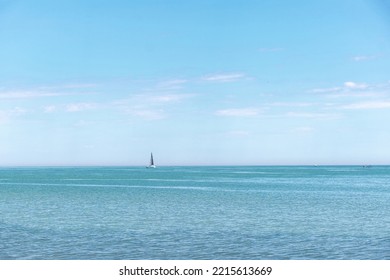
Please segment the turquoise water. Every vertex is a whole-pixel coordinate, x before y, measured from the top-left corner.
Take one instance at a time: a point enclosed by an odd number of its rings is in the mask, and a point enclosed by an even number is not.
[[[20,168],[0,168],[0,259],[390,259],[390,166],[375,166],[368,168],[358,166],[280,167],[160,167],[154,170],[141,167]]]

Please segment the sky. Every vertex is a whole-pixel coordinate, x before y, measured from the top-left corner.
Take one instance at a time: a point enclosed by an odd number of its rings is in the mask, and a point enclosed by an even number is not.
[[[278,0],[213,0],[209,1],[189,0],[113,0],[107,1],[77,0],[0,0],[0,166],[63,165],[147,165],[152,151],[157,165],[237,165],[390,164],[390,2],[383,0],[282,1]]]

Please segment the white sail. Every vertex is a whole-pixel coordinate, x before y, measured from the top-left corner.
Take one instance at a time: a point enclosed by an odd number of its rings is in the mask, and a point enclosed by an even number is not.
[[[150,165],[146,167],[148,168],[156,168],[156,165],[154,163],[153,155],[151,152]]]

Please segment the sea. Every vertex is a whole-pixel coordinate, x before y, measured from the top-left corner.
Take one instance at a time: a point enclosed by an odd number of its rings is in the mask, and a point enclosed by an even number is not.
[[[290,260],[390,260],[390,166],[187,166],[183,167],[163,166],[154,169],[121,166],[115,167],[0,167],[0,260],[7,260],[203,260]]]

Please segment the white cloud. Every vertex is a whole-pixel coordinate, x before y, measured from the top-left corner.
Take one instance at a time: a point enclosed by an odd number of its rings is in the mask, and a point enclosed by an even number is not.
[[[66,111],[69,112],[79,112],[94,109],[98,106],[94,103],[76,103],[74,104],[70,104],[66,106]]]
[[[362,83],[358,84],[360,83],[350,82],[345,82],[344,85],[345,88],[352,89],[365,89],[369,86],[367,85]]]
[[[376,59],[379,56],[375,55],[368,56],[366,55],[360,55],[352,57],[352,61],[353,60],[357,62],[363,61]]]
[[[209,75],[202,78],[203,80],[213,82],[232,82],[240,80],[246,77],[246,75],[242,73],[221,73],[223,74],[219,74]]]
[[[247,117],[256,116],[260,113],[258,109],[254,108],[231,108],[233,109],[228,109],[218,110],[215,114],[219,116],[223,116],[240,117]]]

